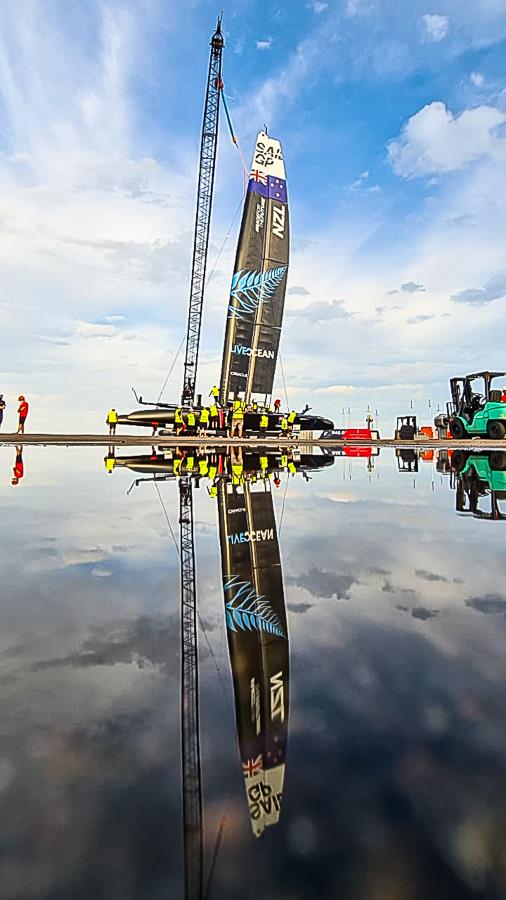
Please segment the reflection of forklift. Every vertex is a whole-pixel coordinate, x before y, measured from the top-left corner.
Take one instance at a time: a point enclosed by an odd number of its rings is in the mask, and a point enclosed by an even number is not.
[[[415,449],[409,448],[396,448],[396,454],[399,472],[415,473],[418,472],[418,453]]]
[[[463,514],[469,514],[476,518],[492,520],[506,520],[506,451],[494,451],[478,453],[470,451],[456,450],[452,455],[451,463],[452,473],[455,479],[456,499],[456,511]]]
[[[397,425],[394,438],[402,440],[414,440],[417,434],[417,421],[416,416],[412,415],[402,416],[397,417]]]
[[[450,387],[452,400],[447,405],[447,421],[452,437],[458,440],[463,439],[467,436],[481,436],[496,440],[503,439],[506,435],[506,402],[502,402],[501,398],[506,395],[505,390],[493,389],[492,384],[495,378],[506,378],[506,373],[485,371],[462,377],[450,378]],[[482,391],[476,390],[475,381],[481,382]]]

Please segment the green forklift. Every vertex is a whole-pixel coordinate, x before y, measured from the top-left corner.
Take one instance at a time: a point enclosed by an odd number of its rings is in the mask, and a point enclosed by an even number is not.
[[[458,513],[470,515],[476,518],[498,521],[506,519],[506,451],[475,452],[458,449],[454,451],[451,457],[451,473],[455,479],[454,486],[456,490],[456,509]]]
[[[506,373],[487,371],[450,379],[451,401],[447,405],[447,420],[452,437],[458,440],[476,436],[499,440],[504,439],[506,435],[506,402],[502,402],[501,398],[506,396]],[[492,388],[495,379],[505,379],[501,388]]]

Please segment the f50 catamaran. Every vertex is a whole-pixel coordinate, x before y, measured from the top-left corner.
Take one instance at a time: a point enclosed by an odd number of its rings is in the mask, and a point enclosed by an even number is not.
[[[261,406],[269,407],[272,394],[282,326],[289,258],[289,215],[285,166],[280,142],[261,131],[257,138],[247,188],[234,270],[228,302],[224,346],[219,390],[222,408],[236,398],[244,400],[247,407],[255,401]],[[157,403],[118,417],[119,423],[171,430],[174,425],[174,415],[178,404]],[[303,412],[297,415],[294,424],[296,431],[321,431],[333,428],[331,420]],[[260,412],[245,411],[244,432],[259,432]],[[279,431],[280,415],[270,413],[268,431]],[[197,414],[203,406],[199,395],[193,409]]]

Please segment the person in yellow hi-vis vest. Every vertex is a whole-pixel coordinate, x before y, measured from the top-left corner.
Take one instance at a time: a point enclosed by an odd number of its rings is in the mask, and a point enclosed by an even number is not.
[[[265,412],[260,415],[259,432],[261,438],[265,437],[266,432],[269,424],[269,420],[268,416]]]
[[[106,422],[109,426],[109,434],[113,436],[116,432],[116,428],[118,421],[118,416],[116,410],[112,407],[107,414]]]
[[[179,435],[183,429],[183,421],[182,410],[181,406],[178,406],[175,411],[174,416],[174,422],[176,429],[176,434]]]
[[[209,397],[213,398],[212,399],[212,403],[218,405],[219,399],[219,388],[215,385],[214,385],[209,393]]]
[[[242,437],[244,421],[244,413],[245,405],[242,400],[237,399],[233,401],[232,414],[232,419],[229,437],[233,439],[236,435],[239,439]]]
[[[282,416],[280,424],[282,436],[285,437],[287,436],[288,428],[288,420],[286,416]]]
[[[291,410],[287,417],[288,423],[288,430],[289,434],[293,434],[293,429],[296,416],[297,415],[295,410]]]
[[[108,455],[104,459],[105,466],[107,473],[111,474],[116,464],[116,460],[115,459],[114,454],[109,451]]]
[[[218,426],[218,420],[219,416],[217,404],[213,401],[209,408],[210,418],[210,426],[212,430],[217,430]]]
[[[210,414],[209,408],[203,407],[200,413],[199,426],[199,433],[201,436],[205,435],[207,431],[209,426],[209,422]]]
[[[196,417],[193,408],[190,408],[187,415],[187,427],[189,435],[195,435],[196,427]]]

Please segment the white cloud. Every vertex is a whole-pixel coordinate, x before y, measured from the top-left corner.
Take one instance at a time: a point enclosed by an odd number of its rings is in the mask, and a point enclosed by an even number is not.
[[[119,333],[119,329],[115,326],[110,324],[104,324],[81,321],[76,322],[76,330],[78,334],[87,337],[99,337],[110,338],[114,337]]]
[[[273,42],[272,36],[268,38],[263,40],[256,40],[256,49],[262,51],[271,49]]]
[[[328,3],[324,2],[321,2],[321,0],[311,0],[311,2],[307,4],[308,9],[312,9],[315,15],[319,15],[325,11],[328,7]]]
[[[483,85],[485,79],[483,74],[477,71],[473,71],[470,76],[470,80],[475,86],[479,87]]]
[[[424,31],[424,40],[431,42],[439,42],[444,39],[448,32],[449,28],[449,20],[448,16],[436,14],[426,14],[421,17]]]
[[[466,110],[456,117],[440,102],[433,102],[423,108],[409,119],[403,129],[400,137],[390,143],[388,150],[389,159],[397,174],[407,178],[459,170],[473,161],[491,153],[501,140],[495,133],[495,129],[506,121],[506,113],[492,106],[482,106]]]

